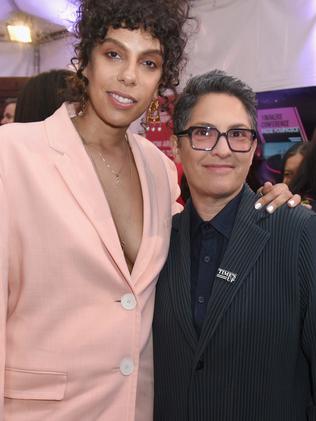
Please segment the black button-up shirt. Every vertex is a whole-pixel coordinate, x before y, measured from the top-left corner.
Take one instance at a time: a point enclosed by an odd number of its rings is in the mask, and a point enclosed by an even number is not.
[[[208,304],[217,270],[223,257],[225,251],[230,237],[241,198],[242,191],[233,199],[210,221],[203,221],[196,211],[192,202],[190,202],[190,225],[191,247],[191,298],[193,318],[198,335],[200,333],[206,314]]]

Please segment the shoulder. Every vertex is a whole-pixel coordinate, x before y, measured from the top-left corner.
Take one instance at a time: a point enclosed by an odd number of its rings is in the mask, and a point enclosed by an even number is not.
[[[66,106],[62,105],[53,115],[42,121],[37,122],[17,123],[8,124],[0,127],[0,164],[4,166],[11,166],[18,165],[17,160],[20,163],[32,157],[32,156],[46,154],[49,146],[49,137],[58,134],[60,135],[64,143],[69,131],[68,126],[72,126],[69,118]],[[67,124],[64,123],[68,120]]]
[[[60,108],[56,110],[54,114],[42,121],[22,123],[12,123],[0,127],[0,148],[15,148],[17,144],[20,148],[23,144],[29,147],[33,144],[42,143],[42,138],[47,136],[47,132],[54,130],[60,125],[65,126],[65,121],[70,119],[68,113],[66,104],[63,104]]]
[[[22,141],[30,141],[34,140],[35,136],[34,135],[38,134],[43,132],[44,128],[43,122],[31,122],[29,123],[13,123],[4,125],[0,127],[0,137],[1,141],[0,144],[0,148],[8,147],[8,143],[10,145],[19,143]]]
[[[265,218],[263,223],[270,232],[278,235],[281,235],[284,241],[288,241],[292,243],[298,244],[304,236],[316,238],[316,213],[308,209],[302,205],[300,205],[294,208],[290,208],[286,205],[284,205],[279,208],[271,215],[269,215]]]
[[[41,138],[47,134],[47,131],[55,130],[55,128],[60,126],[63,127],[65,133],[65,123],[70,124],[70,117],[67,110],[72,106],[65,103],[59,108],[49,117],[42,121],[22,123],[11,123],[0,127],[0,148],[22,143],[25,144],[25,142],[34,143],[41,141]]]
[[[0,174],[3,179],[15,178],[19,174],[24,174],[27,167],[29,170],[33,172],[37,164],[36,157],[41,160],[47,155],[48,146],[45,126],[44,121],[39,122],[17,123],[8,124],[0,128]]]
[[[304,221],[304,233],[313,240],[313,242],[316,246],[316,212],[312,210],[308,209],[307,210],[304,206],[300,206],[299,214],[300,218]]]
[[[40,150],[43,146],[45,135],[45,128],[43,122],[36,122],[34,123],[13,123],[0,127],[0,162],[2,167],[18,165],[17,160],[21,160],[24,156],[29,155],[32,151],[36,152]]]
[[[312,221],[315,220],[316,214],[316,213],[302,205],[300,205],[294,208],[290,208],[289,206],[285,204],[278,209],[276,211],[273,215],[274,218],[279,220],[282,219],[283,221],[287,221],[291,226],[297,224],[302,223],[311,219]]]

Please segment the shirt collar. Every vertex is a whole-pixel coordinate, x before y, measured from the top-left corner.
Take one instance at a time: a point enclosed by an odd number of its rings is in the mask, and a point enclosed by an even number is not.
[[[243,187],[236,197],[234,197],[214,218],[209,221],[203,221],[197,212],[193,204],[192,200],[189,201],[190,211],[190,215],[191,235],[195,235],[201,229],[203,225],[211,224],[213,228],[229,239],[231,234],[237,213],[238,208],[240,203],[244,187]]]

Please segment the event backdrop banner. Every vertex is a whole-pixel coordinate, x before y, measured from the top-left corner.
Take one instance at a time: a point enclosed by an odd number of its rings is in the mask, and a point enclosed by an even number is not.
[[[295,106],[290,107],[267,109],[258,109],[258,130],[263,146],[264,156],[266,158],[272,155],[283,155],[286,150],[290,147],[293,142],[298,142],[307,141],[307,137],[299,114],[297,108]]]

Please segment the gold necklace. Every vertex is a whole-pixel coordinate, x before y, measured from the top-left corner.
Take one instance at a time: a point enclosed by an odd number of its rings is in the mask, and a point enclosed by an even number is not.
[[[120,176],[124,166],[124,161],[122,164],[119,170],[118,171],[113,169],[112,165],[107,161],[104,155],[101,150],[97,150],[98,155],[101,160],[104,164],[105,166],[111,173],[114,177],[114,180],[115,184],[119,184],[120,182]],[[99,145],[89,144],[82,138],[82,140],[85,146],[97,146]],[[125,140],[127,147],[128,145],[128,139],[126,133],[125,135],[124,142]],[[129,149],[128,147],[128,153],[129,163],[130,165],[130,160]]]
[[[120,180],[120,174],[123,168],[123,163],[119,171],[115,171],[111,166],[105,159],[101,151],[98,151],[98,154],[103,162],[104,162],[105,166],[109,169],[114,176],[114,182],[117,184],[119,184]]]
[[[120,174],[124,165],[124,161],[119,171],[115,171],[107,161],[101,151],[98,151],[98,154],[107,168],[111,171],[115,178],[115,184],[119,184],[120,180]],[[132,264],[128,257],[126,253],[126,242],[125,238],[127,229],[126,228],[124,232],[121,236],[118,234],[119,239],[122,250],[128,265],[129,264],[133,265]],[[131,153],[127,135],[125,133],[125,141],[127,146],[128,158],[129,176],[129,180],[132,180],[132,164]],[[99,172],[93,158],[92,159],[91,153],[88,152],[87,146],[96,146],[92,144],[88,144],[82,136],[81,137],[82,141],[89,155],[96,172],[100,180]],[[127,219],[129,224],[131,217],[131,205],[129,202],[129,211]],[[104,185],[103,187],[105,194],[107,193]]]

